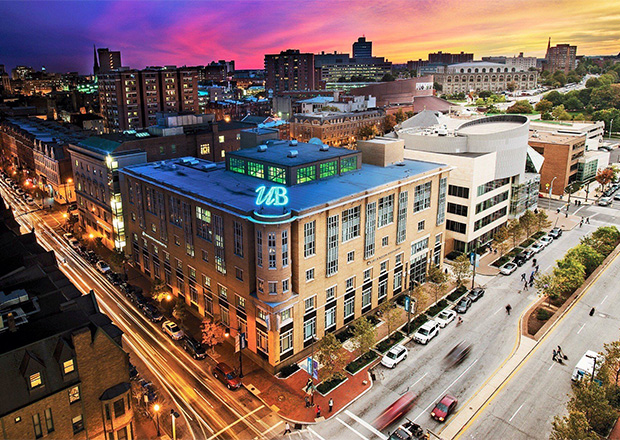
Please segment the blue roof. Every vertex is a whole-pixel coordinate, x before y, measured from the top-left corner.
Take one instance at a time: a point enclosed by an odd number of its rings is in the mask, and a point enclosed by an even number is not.
[[[256,211],[263,215],[282,215],[286,210],[295,215],[311,209],[335,203],[340,200],[421,174],[444,167],[443,164],[411,160],[405,160],[403,165],[392,165],[384,167],[363,164],[361,169],[332,177],[287,187],[288,204],[285,209],[281,207],[272,207],[261,210],[255,205],[257,188],[264,185],[270,186],[271,182],[226,170],[223,163],[215,163],[190,157],[164,162],[154,162],[128,166],[120,171],[124,174],[143,177],[152,184],[173,190],[204,203],[249,215]]]
[[[295,166],[352,155],[359,155],[361,151],[335,147],[330,147],[324,151],[319,150],[322,145],[299,142],[291,144],[289,141],[284,140],[280,141],[272,140],[267,142],[267,146],[266,151],[260,151],[256,148],[247,148],[228,153],[228,157],[236,157],[258,161],[283,166]],[[296,157],[286,157],[291,150],[297,151]]]

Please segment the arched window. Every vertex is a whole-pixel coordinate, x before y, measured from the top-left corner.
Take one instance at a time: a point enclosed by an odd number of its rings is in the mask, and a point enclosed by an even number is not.
[[[491,81],[495,82],[497,77],[494,75],[491,76]]]
[[[508,72],[508,68],[504,68],[504,72]]]
[[[502,82],[500,81],[504,81],[504,76],[502,75],[499,76],[499,81]]]
[[[482,68],[482,73],[485,73],[486,72],[486,68]]]
[[[534,75],[530,75],[529,79],[530,81],[534,81]]]
[[[479,74],[476,78],[477,83],[478,82],[481,82],[482,80],[482,78]]]
[[[477,73],[479,72],[479,69],[477,68],[475,68],[474,72]]]
[[[461,73],[464,73],[464,69],[462,67],[460,70]]]
[[[488,75],[485,75],[484,78],[484,82],[488,82],[489,80],[489,79]]]
[[[493,68],[490,68],[489,71],[491,73],[493,73]]]
[[[469,73],[471,73],[471,68],[468,68],[467,71]]]
[[[450,83],[452,82],[452,80],[451,76],[448,76],[447,78],[447,82]]]
[[[517,70],[513,67],[511,70],[511,72],[515,72]]]

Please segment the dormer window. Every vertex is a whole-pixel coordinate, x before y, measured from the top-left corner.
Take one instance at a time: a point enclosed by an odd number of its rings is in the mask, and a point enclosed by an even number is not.
[[[29,376],[30,384],[30,388],[33,389],[38,387],[42,385],[42,377],[40,372],[38,372],[33,374]]]
[[[65,375],[75,371],[74,360],[72,359],[70,359],[64,362],[63,363],[63,372]]]

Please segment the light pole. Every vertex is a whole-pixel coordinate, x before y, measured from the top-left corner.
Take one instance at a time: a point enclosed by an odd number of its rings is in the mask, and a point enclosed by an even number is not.
[[[613,126],[613,119],[614,121],[613,117],[610,121],[610,127],[609,132],[608,139],[611,139],[612,128]]]
[[[593,383],[596,370],[596,368],[597,358],[594,356],[590,356],[586,354],[585,356],[589,358],[593,359],[594,363],[593,362],[593,367],[591,377],[591,384]]]
[[[172,430],[172,436],[173,440],[176,440],[176,418],[177,418],[181,415],[178,413],[173,409],[171,409],[170,414],[171,414]]]
[[[160,429],[159,416],[159,412],[161,408],[159,404],[155,404],[153,408],[156,414],[157,424],[157,436],[160,437]]]
[[[550,205],[551,197],[553,186],[554,181],[558,178],[557,177],[556,175],[552,180],[549,189],[549,194],[548,209],[550,212]]]
[[[237,334],[235,348],[238,348],[239,356],[239,378],[243,378],[242,359],[242,349],[245,348],[246,343],[245,338],[245,333],[241,332],[241,328],[239,326],[237,329]],[[226,328],[225,335],[226,337],[230,336],[230,330]]]

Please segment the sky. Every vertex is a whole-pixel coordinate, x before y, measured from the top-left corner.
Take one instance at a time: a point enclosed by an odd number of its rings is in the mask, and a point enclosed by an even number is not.
[[[516,55],[522,51],[527,56],[544,56],[549,36],[552,44],[569,43],[577,46],[579,55],[616,54],[620,52],[620,0],[348,0],[235,0],[103,1],[91,0],[64,1],[0,0],[0,63],[10,69],[19,64],[60,72],[76,70],[83,74],[92,72],[94,45],[121,51],[123,65],[138,69],[150,65],[203,65],[218,59],[236,60],[236,68],[263,68],[264,53],[278,53],[289,48],[299,49],[303,52],[352,52],[351,44],[363,35],[373,42],[373,54],[397,63],[426,58],[429,52],[473,52],[475,59],[488,55]]]

